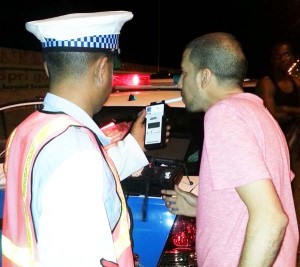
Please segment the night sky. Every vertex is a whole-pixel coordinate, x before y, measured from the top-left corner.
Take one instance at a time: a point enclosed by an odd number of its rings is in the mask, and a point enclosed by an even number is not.
[[[185,44],[201,34],[216,31],[225,31],[234,34],[241,42],[249,61],[248,78],[257,78],[261,73],[267,61],[267,49],[275,41],[281,39],[287,39],[295,45],[297,52],[300,44],[300,2],[296,0],[250,0],[206,1],[186,0],[178,3],[178,1],[160,0],[145,1],[141,0],[108,0],[104,1],[88,0],[44,0],[39,1],[33,0],[26,0],[21,3],[14,0],[6,3],[0,10],[1,33],[0,46],[27,50],[40,51],[40,43],[33,35],[25,30],[25,22],[35,20],[72,13],[83,12],[93,12],[113,10],[125,10],[132,11],[134,15],[133,19],[125,23],[121,31],[120,39],[121,57],[124,62],[152,65],[166,67],[179,68],[182,52]]]

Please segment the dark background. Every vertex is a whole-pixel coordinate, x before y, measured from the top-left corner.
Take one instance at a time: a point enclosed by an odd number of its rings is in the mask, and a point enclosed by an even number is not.
[[[40,51],[40,43],[33,35],[25,30],[25,21],[42,19],[69,13],[106,11],[111,10],[125,10],[132,11],[134,15],[133,19],[125,23],[122,29],[120,37],[121,57],[124,62],[152,65],[165,67],[180,68],[181,55],[185,44],[194,38],[202,34],[214,31],[224,31],[232,33],[239,39],[243,46],[249,62],[248,73],[248,78],[256,78],[261,75],[267,62],[268,50],[269,46],[277,40],[286,39],[293,43],[298,53],[300,44],[300,0],[249,0],[205,1],[190,0],[180,1],[158,0],[147,1],[139,0],[99,0],[39,0],[25,0],[21,3],[13,0],[1,4],[0,15],[1,31],[0,46],[5,47],[36,51]]]

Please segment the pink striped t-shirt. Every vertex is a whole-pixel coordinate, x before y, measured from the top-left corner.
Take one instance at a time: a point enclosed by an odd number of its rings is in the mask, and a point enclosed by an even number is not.
[[[241,93],[229,97],[217,103],[206,112],[204,122],[204,139],[199,179],[197,214],[197,237],[196,246],[198,266],[205,267],[237,267],[243,243],[248,219],[247,208],[236,192],[235,188],[260,179],[271,178],[279,196],[284,210],[290,219],[280,252],[274,265],[280,267],[295,267],[297,250],[299,235],[291,187],[291,181],[294,176],[289,167],[289,156],[287,144],[278,124],[264,106],[262,100],[254,94],[248,93]]]

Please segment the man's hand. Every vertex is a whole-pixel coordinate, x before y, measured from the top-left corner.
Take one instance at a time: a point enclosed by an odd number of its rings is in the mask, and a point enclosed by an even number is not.
[[[166,189],[160,190],[164,197],[162,197],[165,201],[166,206],[172,214],[179,215],[183,215],[191,217],[196,217],[197,196],[189,192],[184,191],[180,189],[176,184],[174,190],[164,190]]]

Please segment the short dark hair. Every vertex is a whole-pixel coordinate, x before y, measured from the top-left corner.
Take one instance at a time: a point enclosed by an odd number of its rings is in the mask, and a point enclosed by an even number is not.
[[[206,68],[210,69],[215,76],[219,79],[226,80],[235,80],[241,87],[247,72],[247,60],[242,49],[241,45],[234,36],[228,33],[217,32],[215,33],[209,33],[201,36],[193,40],[187,44],[186,49],[191,49],[189,60],[193,65],[196,71],[201,69]]]
[[[106,52],[100,51],[102,52],[72,52],[52,51],[50,52],[45,52],[43,53],[45,61],[46,61],[49,75],[50,82],[55,82],[60,80],[65,77],[77,78],[81,76],[88,71],[90,65],[100,58],[105,56],[112,61],[113,57],[112,53]]]
[[[284,45],[288,46],[290,50],[291,54],[293,54],[293,49],[292,45],[289,41],[285,40],[281,40],[276,42],[270,47],[270,56],[273,56],[276,52],[278,48]]]

